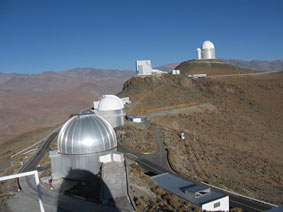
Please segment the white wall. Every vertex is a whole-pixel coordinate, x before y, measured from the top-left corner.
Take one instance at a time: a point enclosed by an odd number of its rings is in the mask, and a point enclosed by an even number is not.
[[[94,110],[97,110],[98,109],[99,101],[94,101],[93,104]]]
[[[144,60],[142,61],[136,61],[136,70],[138,75],[147,75],[152,74],[152,70],[151,61],[149,60]]]
[[[112,161],[111,154],[106,154],[108,155],[104,155],[99,157],[99,161],[103,163],[107,163]]]
[[[113,160],[117,162],[123,162],[124,160],[123,153],[119,153],[118,155],[118,153],[114,153],[113,156]]]
[[[202,205],[202,210],[205,211],[203,210],[210,211],[226,211],[228,212],[229,210],[229,196],[225,196],[225,197],[218,199]],[[214,207],[216,203],[220,203],[220,206],[218,207]]]

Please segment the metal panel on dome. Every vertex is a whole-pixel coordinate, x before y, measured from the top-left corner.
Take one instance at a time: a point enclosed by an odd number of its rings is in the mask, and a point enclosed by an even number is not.
[[[95,115],[85,115],[81,116],[76,116],[72,118],[64,124],[59,134],[57,142],[58,148],[58,153],[69,154],[85,154],[101,152],[107,151],[117,147],[116,135],[113,129],[107,121],[100,117]]]

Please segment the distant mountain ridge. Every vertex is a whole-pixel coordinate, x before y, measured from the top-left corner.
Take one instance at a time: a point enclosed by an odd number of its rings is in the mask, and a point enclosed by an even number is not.
[[[223,61],[229,63],[233,65],[242,67],[244,68],[257,70],[261,71],[265,71],[269,72],[283,70],[283,59],[271,61],[259,60],[255,60],[247,61],[243,60],[227,59],[223,59]]]
[[[136,72],[132,71],[125,71],[106,69],[84,68],[77,68],[75,69],[58,72],[46,72],[38,74],[6,74],[0,73],[0,143],[7,138],[35,129],[45,127],[52,126],[67,119],[70,114],[92,106],[92,102],[103,94],[114,94],[120,91],[125,81],[133,76]]]
[[[103,81],[115,80],[114,81],[133,76],[135,73],[132,71],[125,71],[106,69],[84,68],[77,68],[73,69],[59,72],[45,72],[38,74],[6,74],[0,73],[0,89],[20,92],[27,91],[36,91],[40,92],[43,91],[62,90],[69,89],[73,87],[78,86],[82,83],[86,83],[88,82],[92,83],[96,82],[101,85]]]

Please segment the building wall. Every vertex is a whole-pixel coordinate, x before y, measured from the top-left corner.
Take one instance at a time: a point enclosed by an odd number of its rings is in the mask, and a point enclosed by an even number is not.
[[[136,61],[136,70],[138,75],[148,75],[152,73],[152,69],[151,62],[150,60],[145,60],[143,61]]]
[[[51,170],[53,179],[65,178],[66,177],[73,179],[83,179],[88,176],[84,176],[84,173],[89,172],[93,174],[98,174],[100,169],[100,167],[99,156],[109,154],[117,151],[114,148],[113,150],[107,151],[100,153],[85,154],[79,155],[58,154],[54,154],[54,150],[52,156],[50,153],[51,166]]]
[[[104,111],[95,111],[95,115],[96,114],[100,116],[106,120],[113,128],[124,125],[124,113],[122,109],[120,110]]]
[[[221,198],[202,205],[202,210],[211,211],[226,211],[228,212],[229,210],[229,196],[227,196],[222,198]],[[219,207],[214,207],[217,206]]]
[[[201,54],[201,59],[215,59],[215,49],[202,49]]]

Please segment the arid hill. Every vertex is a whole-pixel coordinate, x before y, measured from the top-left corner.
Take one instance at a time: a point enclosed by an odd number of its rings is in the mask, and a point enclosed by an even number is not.
[[[127,110],[128,114],[142,115],[164,110],[174,110],[178,108],[187,107],[189,111],[162,116],[150,117],[149,121],[161,128],[163,140],[169,151],[170,160],[175,170],[198,181],[203,181],[253,197],[278,204],[282,204],[283,194],[283,157],[282,153],[283,143],[283,72],[250,75],[254,71],[219,63],[196,63],[187,60],[178,67],[182,73],[178,76],[164,74],[160,75],[134,77],[126,82],[120,96],[130,96],[133,103]],[[193,79],[186,75],[196,73],[205,73],[213,77]],[[180,138],[180,132],[185,132],[185,141]],[[218,74],[231,76],[215,77],[212,76]],[[233,73],[249,74],[232,76]]]
[[[246,60],[225,59],[221,59],[221,61],[225,62],[234,66],[237,66],[245,69],[249,69],[253,70],[270,72],[274,71],[278,71],[283,70],[283,59],[276,60],[272,61],[258,60],[244,61]],[[172,64],[168,64],[157,67],[157,69],[165,71],[169,71],[174,69],[181,63],[170,63]]]
[[[184,74],[206,74],[209,76],[218,75],[237,74],[241,74],[257,72],[257,71],[247,69],[236,66],[226,63],[219,59],[215,59],[212,63],[211,60],[191,60],[185,61],[179,64],[176,68],[182,71],[181,73]]]
[[[35,75],[13,74],[0,74],[0,143],[22,133],[41,128],[53,126],[66,120],[71,113],[75,113],[87,107],[91,107],[93,101],[103,94],[114,94],[120,91],[124,82],[131,77],[135,72],[129,71],[110,70],[86,68],[78,68],[76,69],[59,72],[47,72]]]

